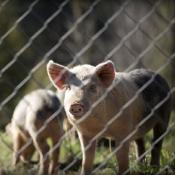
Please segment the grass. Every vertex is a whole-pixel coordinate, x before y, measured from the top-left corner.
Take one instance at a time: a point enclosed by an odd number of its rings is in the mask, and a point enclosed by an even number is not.
[[[12,151],[12,144],[11,140],[7,134],[3,132],[0,132],[0,168],[6,171],[6,175],[32,175],[37,174],[37,165],[26,165],[19,163],[15,169],[12,165],[11,167]],[[77,157],[78,161],[67,171],[66,170],[66,175],[79,175],[81,167],[81,152],[78,139],[66,139],[62,144],[61,149],[60,160],[62,163],[62,168],[71,163]],[[163,148],[161,152],[161,165],[160,170],[166,166],[167,166],[166,171],[161,172],[161,175],[174,175],[175,173],[175,131],[174,127],[172,127],[169,134],[165,137]],[[114,155],[108,160],[106,161],[107,156],[111,153],[110,149],[103,146],[97,148],[94,164],[94,168],[95,167],[102,163],[106,162],[104,166],[94,174],[97,175],[113,175],[117,174],[116,171],[117,163]],[[138,164],[136,161],[135,151],[134,144],[132,144],[130,150],[130,168],[133,175],[137,174],[138,172],[143,175],[154,175],[158,172],[157,168],[149,166],[150,158],[150,151],[146,156],[146,164]],[[151,131],[146,138],[147,142],[146,146],[147,150],[151,147],[149,143],[151,140]],[[171,123],[175,120],[172,119]],[[61,175],[64,173],[59,173]]]
[[[1,152],[0,161],[0,166],[6,173],[6,175],[24,175],[29,174],[31,175],[36,174],[37,170],[37,165],[31,166],[33,165],[23,165],[22,163],[18,164],[16,168],[12,167],[11,165],[12,151],[11,147],[12,147],[11,139],[4,133],[2,132],[0,133],[1,137],[1,141],[0,148]],[[173,153],[174,145],[172,145],[173,140],[172,137],[168,136],[165,140],[163,148],[161,154],[161,168],[163,168],[167,165],[169,165],[168,170],[164,171],[161,175],[174,175],[175,173],[175,160],[170,161],[171,159],[175,157],[175,153]],[[82,152],[80,150],[79,141],[76,139],[69,140],[71,139],[64,141],[61,148],[60,160],[62,163],[63,170],[65,166],[69,164],[72,160],[75,160],[76,155]],[[132,144],[131,148],[130,161],[131,172],[132,171],[134,175],[137,172],[141,173],[144,175],[156,174],[157,170],[155,167],[151,167],[147,164],[149,163],[143,164],[139,164],[141,165],[136,164],[136,160],[134,147]],[[115,156],[112,156],[105,164],[95,175],[114,175],[116,174],[116,170],[117,164],[115,160]],[[109,148],[106,148],[102,146],[101,145],[98,149],[97,147],[95,162],[94,161],[94,166],[98,166],[100,163],[105,162],[106,158],[111,152]],[[80,158],[81,160],[81,156],[77,157],[79,161],[74,164],[67,172],[66,170],[66,175],[77,175],[77,172],[80,172],[81,163]],[[146,159],[147,157],[148,163],[150,159],[150,153],[148,153]],[[147,144],[147,147],[149,147],[149,144]],[[149,135],[147,139],[149,140]],[[60,175],[64,174],[60,173]]]

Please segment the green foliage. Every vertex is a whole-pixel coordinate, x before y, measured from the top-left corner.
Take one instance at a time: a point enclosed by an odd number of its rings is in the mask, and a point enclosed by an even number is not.
[[[31,165],[20,163],[18,164],[16,168],[15,168],[11,166],[12,150],[12,145],[11,138],[8,137],[6,133],[1,132],[0,134],[1,140],[0,149],[1,154],[0,159],[0,167],[4,170],[6,171],[7,175],[33,175],[37,173],[37,165]],[[116,173],[117,161],[116,163],[115,155],[110,158],[107,162],[106,157],[111,153],[111,149],[101,146],[97,148],[95,160],[94,164],[94,168],[101,164],[101,163],[106,162],[104,166],[99,170],[97,171],[95,175],[115,175]],[[68,165],[75,159],[77,155],[79,160],[81,159],[81,152],[79,143],[78,139],[71,135],[70,137],[63,141],[61,148],[60,161],[62,166],[64,163],[64,166]],[[140,173],[143,175],[154,175],[159,170],[155,167],[150,167],[149,165],[150,157],[150,153],[149,151],[146,157],[146,162],[143,164],[139,164],[137,163],[134,149],[134,145],[131,145],[130,164],[132,175],[135,175],[136,173]],[[168,170],[166,170],[168,173],[165,175],[171,175],[173,171],[175,174],[175,153],[171,153],[170,147],[167,147],[169,143],[169,138],[168,138],[163,147],[161,155],[161,169],[168,165]],[[74,164],[67,172],[66,170],[66,175],[78,175],[80,171],[81,167],[81,161],[77,162],[79,163]],[[164,175],[165,171],[160,174]],[[48,143],[51,144],[49,140],[48,139]],[[32,158],[36,160],[36,157]]]

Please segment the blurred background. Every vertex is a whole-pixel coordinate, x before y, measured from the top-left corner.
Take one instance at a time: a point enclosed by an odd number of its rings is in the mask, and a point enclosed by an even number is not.
[[[172,0],[161,1],[153,0],[134,0],[130,1],[116,0],[108,0],[110,1],[100,0],[96,1],[92,0],[68,0],[70,1],[62,0],[26,0],[22,1],[16,0],[0,0],[0,85],[1,93],[0,97],[1,105],[0,104],[1,129],[10,120],[14,107],[21,97],[28,92],[37,88],[45,88],[49,83],[46,71],[46,64],[50,58],[61,64],[67,65],[74,61],[73,64],[82,64],[86,63],[95,65],[105,60],[110,59],[114,61],[117,71],[124,71],[127,69],[133,69],[137,67],[144,67],[155,71],[169,62],[161,72],[169,82],[170,86],[173,87],[175,83],[175,59],[170,59],[175,50],[175,29],[174,25],[175,21],[175,2]]]
[[[34,89],[43,88],[48,88],[50,83],[46,71],[46,63],[51,59],[61,64],[70,66],[87,63],[94,65],[108,59],[114,61],[117,71],[128,71],[132,69],[142,67],[156,71],[163,75],[172,89],[175,84],[175,0],[79,0],[0,0],[0,94],[0,127],[3,131],[5,126],[11,119],[14,108],[19,100],[27,93]],[[173,96],[173,109],[175,102],[174,93]],[[173,141],[173,131],[170,136]]]

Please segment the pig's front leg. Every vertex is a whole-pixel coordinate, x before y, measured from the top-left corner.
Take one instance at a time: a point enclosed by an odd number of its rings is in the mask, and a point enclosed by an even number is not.
[[[93,162],[95,154],[96,142],[97,141],[92,141],[92,137],[85,136],[78,132],[79,137],[82,151],[83,157],[82,164],[82,168],[81,175],[90,175],[93,167]]]
[[[116,147],[117,145],[116,149],[117,149],[116,155],[118,162],[119,170],[118,175],[127,175],[131,174],[129,172],[129,144],[128,142],[123,144],[120,144],[121,142],[116,141]]]

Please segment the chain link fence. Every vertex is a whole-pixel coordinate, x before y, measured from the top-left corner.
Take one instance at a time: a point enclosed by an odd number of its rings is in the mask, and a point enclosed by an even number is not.
[[[107,1],[103,0],[89,0],[85,1],[77,0],[54,0],[48,1],[34,0],[24,1],[4,0],[0,2],[0,74],[0,85],[1,89],[0,104],[0,111],[1,119],[0,126],[1,130],[0,135],[0,168],[4,170],[6,174],[37,174],[38,160],[37,152],[32,159],[36,160],[36,165],[26,164],[18,164],[16,168],[11,166],[11,161],[13,152],[12,139],[5,131],[5,126],[10,123],[15,107],[25,94],[37,89],[50,89],[55,90],[49,80],[46,70],[46,65],[50,59],[60,64],[70,67],[80,64],[87,64],[96,65],[104,61],[111,60],[114,62],[117,72],[127,72],[136,68],[146,68],[162,75],[167,81],[171,88],[167,96],[151,110],[151,113],[147,115],[145,120],[141,121],[135,129],[121,142],[119,146],[110,145],[111,139],[107,148],[105,143],[98,144],[92,174],[117,174],[117,169],[118,165],[115,159],[115,154],[135,133],[151,116],[153,112],[157,109],[171,96],[173,105],[172,106],[171,118],[168,129],[156,140],[150,145],[151,137],[152,133],[150,132],[145,136],[146,146],[146,151],[137,160],[134,145],[131,144],[130,153],[130,171],[134,173],[139,172],[143,174],[175,174],[174,124],[174,112],[175,58],[174,48],[175,30],[174,26],[175,20],[175,2],[172,0],[140,0],[111,0]],[[60,147],[60,164],[61,174],[80,174],[82,154],[80,147],[79,141],[75,133],[76,128],[72,127],[61,138],[51,151],[47,152],[44,157],[44,161],[57,147]],[[107,129],[120,115],[139,95],[155,79],[154,75],[119,111],[113,118],[106,123],[106,127],[97,134],[86,148],[87,150],[94,140],[99,139]],[[161,153],[161,161],[160,170],[148,165],[150,158],[150,153],[155,144],[164,137],[165,139]],[[50,118],[46,120],[43,126],[37,132],[36,136],[43,132],[60,112],[62,108],[61,106]],[[92,109],[101,102],[110,91],[110,88],[92,105]],[[138,166],[137,161],[146,155],[146,162]],[[26,144],[19,152],[27,148],[27,147],[33,140],[29,139]],[[79,122],[83,121],[88,115],[88,112]]]

